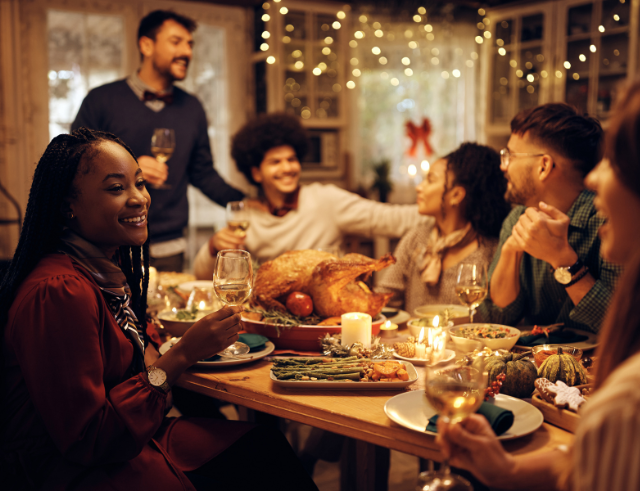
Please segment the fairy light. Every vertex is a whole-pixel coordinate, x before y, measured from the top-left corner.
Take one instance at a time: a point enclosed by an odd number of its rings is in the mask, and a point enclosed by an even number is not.
[[[372,53],[375,55],[379,55],[381,53],[381,49],[378,47],[376,46],[372,48]]]
[[[476,36],[475,38],[475,42],[478,44],[482,44],[483,42],[483,38],[480,36]]]
[[[332,90],[337,93],[338,92],[340,92],[342,87],[341,86],[341,85],[337,83],[332,86]]]
[[[381,29],[381,24],[378,22],[374,22],[372,25],[373,29]]]
[[[561,71],[559,70],[558,69],[555,73],[556,77],[560,79],[564,76],[563,75]]]
[[[399,84],[399,80],[395,77],[391,79],[390,82],[393,86],[398,86]]]
[[[415,22],[417,23],[421,22],[422,18],[420,15],[417,14],[413,16],[414,23]]]
[[[516,71],[516,76],[520,78],[523,76],[523,71],[519,69],[517,70]]]
[[[354,81],[349,81],[346,83],[346,87],[349,89],[353,89],[357,86],[356,85]]]
[[[505,56],[506,54],[506,49],[501,47],[501,48],[498,49],[498,53],[502,56]]]
[[[488,24],[489,26],[491,21],[490,19],[485,17],[484,19],[483,17],[483,23],[488,26]]]
[[[379,38],[383,37],[384,34],[382,30],[378,29],[374,32],[374,35]]]
[[[382,72],[380,75],[382,79],[386,79],[385,80],[389,78],[389,74],[386,72]]]
[[[406,68],[404,71],[405,75],[408,76],[412,76],[414,72],[413,71],[411,68]]]
[[[589,48],[592,53],[595,53],[596,51],[596,46],[592,44],[591,46],[590,44],[590,48]]]
[[[505,77],[501,77],[499,82],[500,82],[501,85],[504,86],[508,85],[508,79]]]
[[[301,61],[297,61],[294,63],[294,67],[299,70],[300,70],[304,67],[304,63]]]
[[[358,59],[354,57],[355,58],[351,58],[350,63],[353,66],[357,66],[359,62],[359,60]]]
[[[500,46],[504,46],[504,41],[501,39],[497,39],[496,41],[496,45]]]
[[[547,78],[548,74],[547,71],[543,70],[542,70],[540,74],[542,78]]]
[[[260,46],[261,51],[268,51],[269,47],[270,46],[266,43],[262,43]]]
[[[408,174],[412,177],[416,176],[417,172],[417,169],[415,165],[413,164],[412,164],[408,166]]]
[[[264,10],[268,10],[270,8],[270,4],[268,2],[264,2],[266,3],[263,3],[262,7]]]
[[[614,21],[618,22],[620,19],[619,15],[615,14],[613,16]]]
[[[417,10],[420,15],[425,15],[427,12],[425,7],[421,6],[417,8]]]
[[[461,72],[457,69],[455,69],[452,71],[452,75],[456,78],[459,78],[461,76]]]
[[[421,170],[426,173],[427,172],[428,172],[430,168],[430,164],[427,160],[423,160],[421,163]]]
[[[341,28],[341,23],[337,21],[335,21],[332,23],[332,27],[337,30]]]
[[[424,26],[424,30],[429,33],[433,31],[433,29],[432,25],[428,24],[427,24]]]
[[[285,44],[287,44],[291,42],[291,38],[289,36],[285,36],[282,38],[282,42]]]
[[[359,21],[362,23],[366,23],[368,19],[366,16],[367,15],[362,15],[359,17]]]
[[[404,64],[406,66],[410,65],[411,61],[408,57],[403,57],[401,61],[403,65]]]
[[[485,9],[481,8],[479,10],[478,8],[478,13],[480,16],[484,16],[486,13]]]
[[[324,71],[325,70],[327,69],[327,64],[323,62],[321,62],[318,64],[318,68],[319,68]]]
[[[269,56],[266,61],[267,61],[268,64],[274,64],[276,62],[276,58],[273,56]]]
[[[571,63],[569,61],[565,61],[563,64],[564,68],[566,69],[570,69],[571,67]]]
[[[302,51],[298,50],[294,50],[292,53],[292,57],[297,58],[301,57],[302,55]]]
[[[579,80],[580,77],[578,73],[573,73],[572,78],[575,80]]]
[[[532,74],[528,74],[527,77],[526,76],[528,82],[533,83],[534,81],[534,75]]]
[[[322,70],[318,67],[317,67],[313,69],[312,72],[314,75],[319,76],[322,72]]]
[[[419,46],[418,45],[415,41],[411,41],[408,43],[408,47],[411,49],[415,49]]]
[[[361,71],[357,68],[353,70],[352,73],[355,77],[360,77],[361,75]]]
[[[472,52],[471,51],[470,56],[473,60],[477,60],[478,58],[478,53],[474,52]]]
[[[261,37],[264,39],[269,39],[270,37],[270,33],[267,31],[263,31]]]
[[[358,45],[357,41],[353,40],[350,40],[349,42],[349,46],[352,48],[356,48]]]
[[[329,36],[327,37],[325,37],[324,42],[329,45],[333,43],[333,38]]]
[[[485,31],[483,34],[483,35],[486,39],[490,39],[491,37],[491,32],[489,31]]]
[[[386,57],[383,56],[378,59],[378,60],[380,64],[385,65],[386,65],[388,61]]]
[[[270,15],[265,13],[266,14],[263,14],[261,18],[263,20],[261,21],[268,22],[270,19]]]
[[[516,68],[517,66],[517,61],[512,59],[509,63],[512,68]]]
[[[474,62],[471,60],[467,60],[465,63],[467,67],[472,68],[474,66]]]
[[[288,8],[286,7],[282,7],[280,8],[280,12],[282,15],[286,15],[288,12]]]
[[[331,48],[327,47],[323,47],[325,48],[322,48],[322,54],[326,56],[327,55],[331,54]]]
[[[364,38],[365,35],[364,32],[360,31],[356,31],[354,34],[354,36],[356,39],[360,39]]]
[[[439,59],[436,57],[432,57],[430,61],[431,61],[431,64],[436,65],[440,64],[439,63]]]
[[[477,27],[479,30],[483,30],[485,29],[485,25],[481,22],[479,22],[478,24],[477,22]]]
[[[344,11],[338,11],[336,15],[337,18],[342,20],[346,18],[346,15]]]
[[[443,71],[441,74],[442,78],[447,79],[449,79],[449,73],[447,71]]]
[[[602,25],[601,24],[598,28],[599,32],[605,32],[605,27]]]
[[[309,108],[307,107],[306,107],[301,110],[301,117],[304,119],[309,119],[311,115],[311,112]]]
[[[429,41],[433,41],[435,37],[433,33],[429,33],[426,35],[426,39]]]
[[[584,54],[580,54],[579,56],[579,60],[583,62],[587,61],[586,60],[586,56]]]

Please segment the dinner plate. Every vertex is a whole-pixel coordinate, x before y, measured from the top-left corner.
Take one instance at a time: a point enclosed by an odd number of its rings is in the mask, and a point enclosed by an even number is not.
[[[416,382],[418,378],[417,371],[411,362],[405,362],[404,364],[409,376],[409,380],[405,381],[391,382],[359,382],[347,380],[337,380],[333,381],[325,380],[310,381],[296,380],[280,380],[275,377],[272,371],[270,371],[270,377],[274,385],[287,388],[306,389],[343,390],[393,390],[402,389]]]
[[[437,413],[429,403],[423,390],[416,390],[397,395],[387,401],[384,408],[385,413],[391,420],[400,425],[419,432],[434,435],[434,432],[426,431],[426,427],[429,419]],[[496,438],[502,440],[508,440],[521,437],[536,431],[542,424],[544,420],[542,413],[534,406],[520,399],[498,393],[493,403],[499,407],[510,410],[514,413],[514,422],[511,428],[505,433]]]
[[[416,365],[424,366],[427,365],[427,360],[423,359],[404,357],[394,352],[394,357],[404,361],[406,361]],[[455,352],[456,351],[445,349],[444,354],[444,358],[437,363],[428,365],[431,366],[437,366],[448,362],[454,359],[456,355]]]
[[[574,332],[578,334],[587,336],[587,339],[583,341],[575,343],[563,343],[549,344],[549,346],[558,346],[567,345],[584,350],[588,350],[593,349],[597,347],[599,343],[598,335],[592,332],[567,327],[563,330],[568,330]],[[517,344],[513,347],[521,349],[532,349],[534,346],[526,346]],[[521,327],[521,331],[526,330],[530,330],[529,328],[525,329]]]
[[[194,281],[190,281],[182,283],[178,285],[178,289],[186,293],[190,293],[195,287],[209,289],[213,291],[213,280],[196,280]]]
[[[244,364],[263,358],[267,356],[274,351],[275,346],[271,341],[267,341],[263,350],[249,353],[245,355],[238,356],[239,359],[227,359],[223,358],[213,361],[198,361],[194,366],[209,368],[225,367]],[[162,355],[166,353],[170,348],[178,342],[180,338],[173,338],[160,346],[159,353]]]
[[[383,308],[381,313],[392,323],[399,325],[404,323],[408,321],[412,316],[406,311],[400,309],[388,308]]]

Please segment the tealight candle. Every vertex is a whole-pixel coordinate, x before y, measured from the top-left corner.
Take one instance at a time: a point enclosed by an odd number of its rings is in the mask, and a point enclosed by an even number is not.
[[[397,335],[398,327],[398,325],[390,322],[388,319],[387,321],[380,326],[380,333],[381,337],[393,337]]]
[[[372,327],[371,329],[372,320],[371,316],[365,313],[354,312],[341,315],[342,323],[342,334],[341,345],[346,346],[351,345],[356,342],[361,342],[365,348],[371,348],[371,343]]]
[[[426,348],[425,344],[421,343],[417,343],[415,346],[415,358],[420,359],[426,359]]]

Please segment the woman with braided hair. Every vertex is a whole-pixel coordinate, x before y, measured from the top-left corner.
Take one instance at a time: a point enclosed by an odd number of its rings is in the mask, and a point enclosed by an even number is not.
[[[2,405],[0,462],[4,489],[132,490],[256,489],[266,481],[287,489],[317,489],[302,468],[281,433],[245,423],[203,418],[164,418],[171,399],[170,387],[186,368],[237,341],[238,309],[227,307],[198,321],[174,348],[162,357],[148,344],[140,323],[145,318],[148,262],[148,238],[147,215],[151,202],[136,158],[124,143],[111,134],[81,128],[72,134],[57,136],[49,145],[36,168],[19,244],[0,286],[0,324],[2,345]],[[252,473],[237,472],[241,462],[251,462]]]

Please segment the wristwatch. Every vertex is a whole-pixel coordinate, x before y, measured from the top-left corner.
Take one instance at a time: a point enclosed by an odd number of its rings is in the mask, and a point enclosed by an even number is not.
[[[170,388],[169,384],[166,382],[167,378],[166,372],[162,369],[154,366],[148,366],[147,369],[149,383],[153,386],[167,393],[169,392]]]
[[[553,271],[554,278],[562,285],[566,285],[570,283],[574,275],[580,271],[584,266],[581,260],[579,258],[574,265],[567,267],[559,267],[554,270]]]

